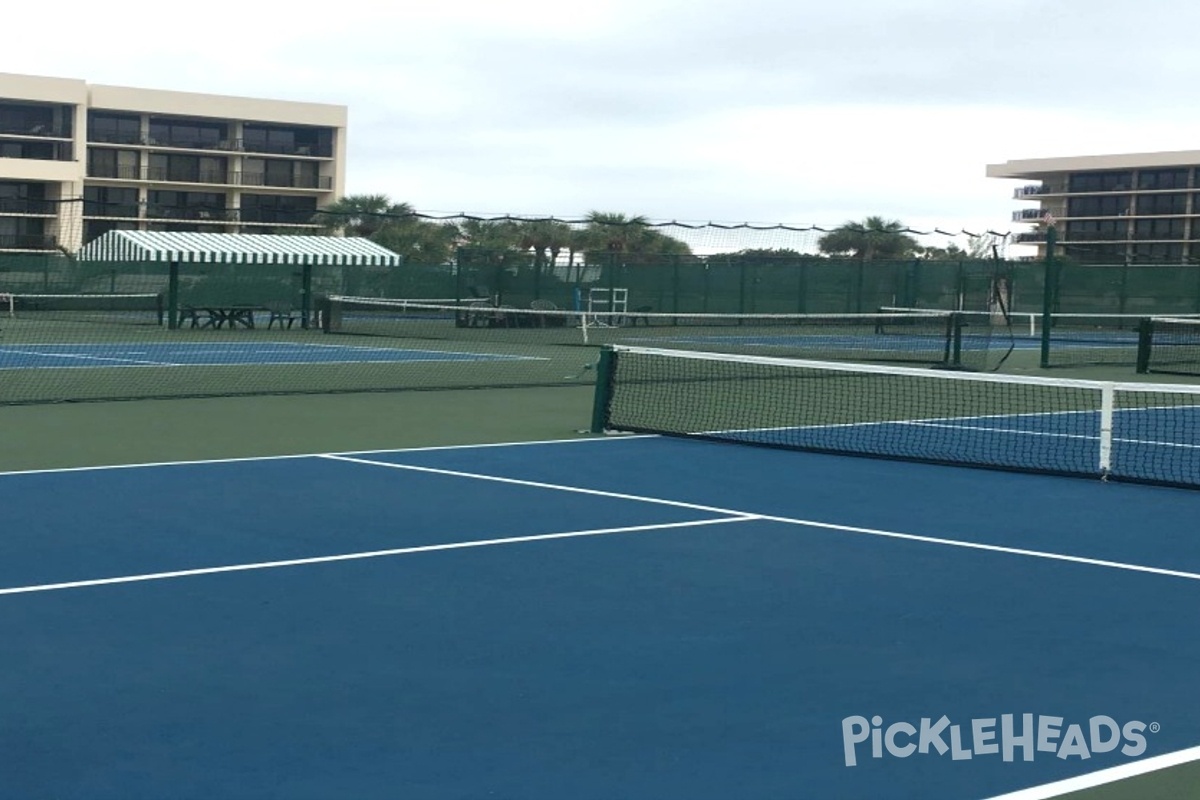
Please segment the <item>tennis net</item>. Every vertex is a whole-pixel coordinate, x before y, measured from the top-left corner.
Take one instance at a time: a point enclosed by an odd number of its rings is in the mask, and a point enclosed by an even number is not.
[[[1140,336],[1137,367],[1138,373],[1160,373],[1186,375],[1200,375],[1200,319],[1188,317],[1151,317],[1144,321]]]
[[[60,321],[67,322],[91,322],[108,324],[162,325],[164,321],[164,304],[162,295],[154,293],[119,294],[44,294],[0,293],[0,311],[10,319],[28,320],[32,323]]]
[[[956,465],[1103,478],[1200,488],[1200,386],[1118,383],[924,370],[893,366],[850,364],[615,346],[602,353],[597,384],[593,430],[656,433],[765,446]]]
[[[484,301],[442,305],[404,300],[334,296],[322,303],[323,330],[330,333],[503,346],[528,345],[532,347],[593,346],[618,343],[676,349],[869,362],[892,362],[957,367],[981,368],[986,365],[988,339],[978,333],[964,339],[963,316],[951,311],[850,314],[751,314],[657,313],[646,310],[597,312],[563,310],[546,303],[526,309],[496,306]]]
[[[1054,313],[1050,316],[1048,349],[1043,367],[1107,365],[1133,367],[1137,364],[1140,327],[1147,314],[1112,314]],[[960,311],[965,327],[987,325],[992,329],[994,350],[1003,349],[1007,344],[1017,351],[1040,352],[1045,320],[1040,312]],[[924,312],[926,309],[881,308],[884,313]],[[1200,315],[1182,315],[1183,318],[1200,320]]]

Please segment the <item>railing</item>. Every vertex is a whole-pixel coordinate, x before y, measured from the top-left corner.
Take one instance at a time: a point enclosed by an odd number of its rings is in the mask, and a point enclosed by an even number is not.
[[[1040,185],[1027,185],[1014,189],[1014,198],[1019,199],[1048,193],[1050,191],[1047,188],[1039,184]]]
[[[1012,221],[1017,222],[1021,222],[1040,221],[1044,216],[1045,212],[1040,209],[1023,209],[1012,212]]]
[[[207,184],[328,190],[332,189],[332,178],[328,176],[281,176],[258,172],[192,171],[158,167],[140,167],[93,165],[88,170],[88,177],[168,183],[203,183]]]
[[[146,208],[146,217],[152,219],[164,219],[214,221],[238,221],[238,211],[234,209],[228,209],[207,207],[165,206],[157,204],[148,204]]]
[[[233,142],[235,149],[241,152],[308,157],[327,158],[333,157],[332,146],[328,144],[306,143],[280,144],[258,141],[248,141],[244,139],[238,139]]]
[[[32,234],[0,234],[0,249],[11,250],[57,250],[57,242],[56,237]]]
[[[72,136],[64,126],[57,126],[44,124],[26,125],[18,125],[0,122],[0,134],[7,135],[36,137],[57,138],[66,139]]]
[[[242,172],[238,177],[238,184],[245,186],[291,188],[328,190],[332,188],[332,178],[328,176],[291,176],[283,177],[268,173],[250,172]]]
[[[102,132],[97,132],[89,131],[87,139],[88,143],[103,144],[140,145],[144,143],[140,133]]]
[[[21,214],[54,216],[57,212],[57,203],[41,199],[36,199],[15,197],[0,197],[0,213],[7,214]]]
[[[140,214],[140,208],[139,204],[121,203],[107,203],[91,201],[85,201],[83,213],[85,217],[107,217],[138,218]]]
[[[163,138],[133,134],[98,132],[88,134],[88,143],[94,144],[132,145],[145,147],[244,153],[250,154],[279,155],[314,158],[332,158],[334,149],[328,144],[307,143],[286,145],[240,139],[207,140],[187,139],[172,137]],[[44,134],[50,136],[55,134]]]
[[[311,211],[298,211],[264,208],[243,208],[240,212],[241,222],[248,224],[278,224],[303,225],[314,224],[315,209]]]
[[[59,161],[73,161],[73,147],[71,142],[24,140],[9,139],[2,142],[5,146],[0,157],[28,160]]]

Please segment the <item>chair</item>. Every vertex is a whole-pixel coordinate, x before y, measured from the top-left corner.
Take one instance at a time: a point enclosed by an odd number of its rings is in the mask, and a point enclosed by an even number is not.
[[[268,305],[267,308],[269,315],[267,328],[270,329],[277,321],[279,324],[279,329],[284,329],[285,321],[287,329],[291,329],[294,323],[299,317],[299,313],[295,311],[289,306],[275,305],[276,306]]]
[[[558,314],[548,314],[542,315],[540,314],[535,317],[535,324],[539,327],[553,327],[560,326],[565,324],[565,317]],[[554,302],[542,299],[536,299],[530,302],[530,309],[537,311],[556,312],[560,309]]]

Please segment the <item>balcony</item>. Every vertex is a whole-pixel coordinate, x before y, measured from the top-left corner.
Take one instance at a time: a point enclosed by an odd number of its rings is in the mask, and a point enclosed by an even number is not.
[[[138,146],[147,148],[255,154],[321,159],[333,158],[333,149],[331,144],[283,144],[241,139],[224,139],[220,140],[171,137],[155,137],[124,133],[102,132],[88,135],[88,144]]]
[[[241,221],[246,224],[287,225],[315,225],[314,218],[317,209],[307,210],[296,210],[272,208],[259,208],[251,207],[241,209],[240,215]]]
[[[9,138],[0,140],[0,158],[9,158],[29,160],[58,161],[73,161],[73,146],[71,142],[50,140],[42,141],[30,137],[21,139]]]
[[[58,203],[41,199],[36,199],[16,197],[0,197],[0,214],[51,216],[56,215]]]
[[[1014,190],[1014,199],[1026,199],[1049,193],[1049,190],[1041,184],[1029,185],[1018,187]]]
[[[257,187],[269,187],[303,189],[332,190],[332,178],[328,176],[281,176],[268,173],[250,172],[243,172],[238,175],[238,184],[242,186]]]
[[[0,234],[0,250],[28,250],[45,251],[58,249],[56,237],[37,234]]]
[[[1046,242],[1046,234],[1043,232],[1024,232],[1016,235],[1014,242],[1018,244],[1040,244]]]
[[[267,142],[256,139],[248,140],[239,138],[231,143],[237,151],[253,154],[278,155],[321,158],[331,158],[333,154],[331,143],[289,143]]]
[[[146,206],[146,218],[153,219],[185,220],[192,221],[215,222],[238,221],[238,210],[209,207],[167,206],[151,203]]]
[[[94,217],[100,217],[136,219],[140,217],[140,206],[135,203],[112,203],[85,201],[83,213],[85,218]]]
[[[1012,222],[1040,222],[1046,213],[1041,209],[1021,209],[1016,211],[1012,212]]]
[[[65,126],[49,124],[22,125],[0,122],[0,135],[8,135],[26,137],[70,139],[72,134]]]
[[[197,171],[182,169],[101,165],[93,165],[89,168],[88,177],[93,178],[161,183],[189,183],[294,189],[319,190],[328,191],[332,189],[332,176],[284,176],[260,172]]]

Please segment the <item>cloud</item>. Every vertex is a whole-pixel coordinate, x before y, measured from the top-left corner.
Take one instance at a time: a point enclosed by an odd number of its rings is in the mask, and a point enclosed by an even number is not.
[[[1200,61],[1186,32],[1200,28],[1200,7],[1152,1],[1132,8],[1113,0],[977,3],[943,0],[852,0],[822,5],[766,0],[700,5],[673,0],[604,0],[572,5],[535,0],[414,4],[369,0],[317,13],[279,14],[276,4],[244,0],[235,15],[198,15],[182,25],[148,0],[129,0],[117,16],[110,7],[68,0],[59,7],[74,23],[61,29],[52,49],[38,36],[14,36],[0,55],[0,70],[83,78],[92,82],[334,103],[350,108],[348,192],[383,192],[418,207],[571,216],[595,208],[676,219],[834,224],[871,214],[971,228],[1008,227],[1012,208],[1011,183],[983,177],[986,164],[1017,158],[1194,148],[1198,113],[1186,102]],[[38,30],[43,10],[21,3],[9,12],[11,30]]]

